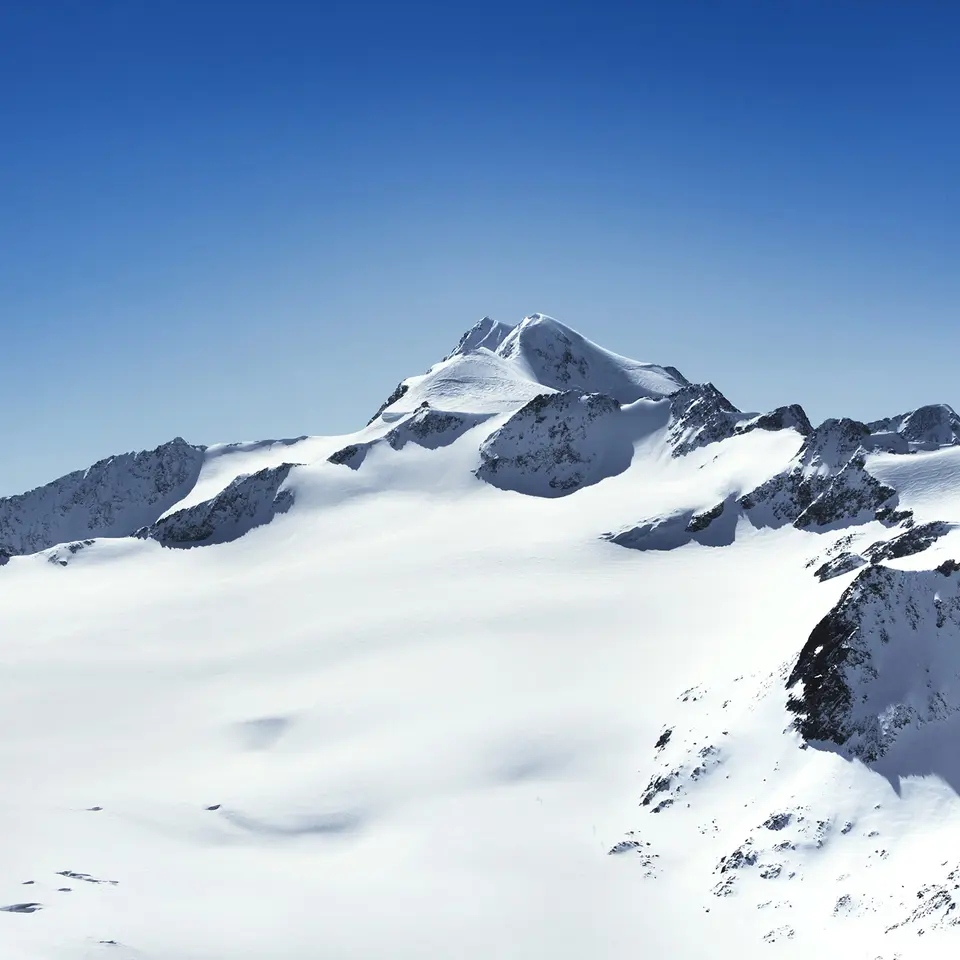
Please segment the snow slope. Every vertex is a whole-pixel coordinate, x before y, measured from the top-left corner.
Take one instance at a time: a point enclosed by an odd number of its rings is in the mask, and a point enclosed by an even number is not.
[[[220,960],[228,958],[597,958],[744,956],[954,957],[960,820],[953,745],[959,664],[955,558],[960,552],[957,446],[917,452],[893,424],[811,427],[799,407],[746,415],[663,368],[621,362],[560,330],[588,362],[552,364],[531,348],[503,355],[512,335],[488,324],[353,435],[202,448],[175,490],[143,454],[66,498],[37,494],[3,507],[9,530],[43,531],[0,568],[0,803],[8,829],[0,864],[0,955],[11,960]],[[792,522],[850,473],[894,491],[893,507],[835,498],[829,525]],[[782,523],[761,522],[741,500],[777,478],[799,491]],[[106,490],[124,524],[88,525]],[[539,318],[527,328],[564,341]]]

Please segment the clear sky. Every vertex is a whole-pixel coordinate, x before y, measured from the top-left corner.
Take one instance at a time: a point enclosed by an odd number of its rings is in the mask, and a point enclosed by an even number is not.
[[[712,380],[744,410],[800,401],[815,421],[835,414],[876,419],[927,402],[960,402],[960,242],[960,6],[943,2],[799,0],[663,0],[659,2],[289,2],[285,0],[0,0],[0,366],[4,394],[0,494],[17,492],[113,453],[154,446],[178,434],[196,443],[349,431],[361,426],[400,379],[434,363],[483,314],[512,323],[537,310],[555,316],[606,347],[638,359],[674,364],[693,380]]]

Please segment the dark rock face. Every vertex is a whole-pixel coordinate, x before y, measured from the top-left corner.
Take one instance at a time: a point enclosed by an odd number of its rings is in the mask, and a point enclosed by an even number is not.
[[[357,444],[353,445],[348,445],[333,453],[327,458],[328,462],[337,465],[345,465],[355,469],[359,467],[363,460],[370,445],[368,444]]]
[[[828,741],[843,745],[854,733],[850,719],[855,679],[847,677],[847,667],[856,668],[868,661],[869,656],[858,636],[857,607],[858,596],[865,588],[861,577],[845,592],[837,606],[817,624],[803,648],[787,680],[788,690],[798,683],[803,683],[802,694],[790,696],[787,706],[798,717],[794,724],[806,740]],[[878,585],[880,593],[882,597],[882,586]]]
[[[814,431],[802,407],[797,404],[779,407],[768,413],[757,415],[746,414],[737,409],[712,383],[687,385],[670,397],[671,409],[671,422],[668,438],[673,448],[673,456],[682,456],[698,448],[758,429],[770,431],[793,429],[805,437],[811,436]]]
[[[130,537],[141,527],[152,522],[187,494],[196,482],[203,462],[205,447],[187,444],[181,437],[150,451],[125,454],[101,460],[86,470],[77,471],[27,493],[0,500],[0,554],[11,556],[35,553],[61,543],[99,537]]]
[[[814,575],[822,582],[845,574],[865,565],[867,561],[859,554],[844,552],[822,564],[814,571]]]
[[[823,581],[842,575],[869,563],[876,564],[886,560],[896,559],[917,554],[926,550],[954,528],[953,524],[936,521],[907,529],[904,533],[890,539],[873,543],[859,554],[848,552],[844,552],[822,564],[813,574]],[[948,565],[954,561],[947,561]]]
[[[671,422],[668,431],[668,439],[672,447],[672,453],[676,458],[701,447],[736,435],[736,426],[746,418],[712,383],[686,385],[670,396]]]
[[[814,430],[803,408],[798,404],[790,404],[792,405],[779,407],[769,413],[764,414],[745,424],[740,432],[745,432],[749,429],[761,429],[774,431],[791,428],[795,430],[805,437],[812,435]]]
[[[622,416],[618,402],[601,394],[585,394],[575,390],[539,396],[530,401],[485,440],[480,449],[481,464],[476,473],[479,478],[494,486],[531,495],[549,497],[562,496],[621,472],[629,466],[633,453],[632,441],[621,429]]]
[[[924,405],[911,412],[886,419],[872,422],[869,426],[873,433],[888,431],[897,433],[908,441],[913,449],[931,449],[960,443],[960,416],[949,406],[945,404]]]
[[[896,496],[895,490],[879,482],[865,470],[865,458],[860,454],[850,459],[819,496],[814,499],[793,522],[797,528],[822,527],[858,520],[874,519],[876,511],[884,504]]]
[[[864,551],[864,555],[870,562],[877,563],[881,561],[900,558],[916,554],[926,550],[953,528],[952,524],[936,521],[913,527],[888,541],[873,544]]]
[[[903,571],[872,564],[856,577],[835,606],[815,627],[787,679],[788,709],[796,715],[795,727],[806,740],[833,743],[844,755],[872,763],[885,756],[905,728],[916,730],[945,722],[960,709],[960,686],[956,683],[960,621],[960,580],[953,566],[940,571]]]
[[[892,507],[884,507],[876,512],[875,519],[887,526],[894,526],[899,524],[905,527],[909,527],[913,525],[914,521],[913,511],[908,509],[902,510],[897,510]]]
[[[294,497],[290,490],[279,490],[295,464],[285,463],[277,467],[267,468],[250,475],[238,477],[215,497],[194,506],[182,509],[137,532],[137,536],[144,539],[151,538],[168,547],[188,547],[212,545],[236,540],[253,528],[269,523],[276,515],[285,512],[292,506]]]
[[[428,449],[436,449],[453,443],[465,432],[488,418],[488,414],[478,414],[446,412],[433,409],[425,401],[414,413],[396,425],[382,437],[372,441],[349,445],[337,451],[327,458],[330,463],[347,466],[354,470],[358,469],[371,449],[378,444],[387,443],[393,450],[401,450],[409,441]]]
[[[468,430],[488,419],[488,415],[456,412],[447,412],[430,408],[425,401],[411,416],[400,423],[385,435],[384,440],[395,450],[401,450],[409,441],[428,449],[435,449],[451,444]]]
[[[686,527],[686,531],[690,533],[695,533],[705,529],[716,519],[722,515],[725,506],[724,502],[721,502],[711,509],[695,515],[691,518]]]
[[[383,411],[403,397],[410,388],[406,383],[401,382],[381,405],[376,412],[370,419],[367,424],[368,425],[372,423],[379,418]]]
[[[741,497],[739,503],[755,524],[775,527],[790,523],[801,529],[826,527],[843,523],[862,522],[875,518],[879,508],[889,507],[892,515],[897,491],[880,483],[864,469],[866,449],[893,449],[903,453],[904,441],[896,436],[880,438],[871,436],[867,424],[844,419],[826,421],[809,434],[788,469]]]
[[[944,404],[923,406],[905,416],[897,431],[909,441],[916,444],[945,445],[955,445],[960,443],[960,418],[952,408]]]

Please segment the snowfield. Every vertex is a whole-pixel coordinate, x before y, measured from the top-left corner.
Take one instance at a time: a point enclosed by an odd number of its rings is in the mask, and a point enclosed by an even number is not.
[[[622,359],[538,314],[513,329],[482,320],[443,362],[402,384],[369,424],[350,436],[198,447],[180,442],[106,465],[0,505],[0,769],[5,837],[0,865],[0,956],[5,960],[292,960],[705,957],[955,957],[960,930],[960,767],[954,747],[960,692],[960,461],[949,407],[865,424],[834,420],[814,429],[794,406],[765,414],[737,411],[711,385],[692,385],[674,369]]]

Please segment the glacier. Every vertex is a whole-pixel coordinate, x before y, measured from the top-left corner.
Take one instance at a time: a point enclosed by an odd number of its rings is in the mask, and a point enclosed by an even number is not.
[[[177,438],[151,451],[121,454],[0,503],[0,767],[8,832],[0,874],[0,942],[5,960],[442,957],[664,957],[852,955],[877,959],[956,955],[960,771],[954,747],[960,694],[960,420],[945,403],[862,423],[839,416],[814,426],[794,397],[772,411],[741,411],[712,383],[692,383],[672,366],[624,359],[543,313],[512,326],[484,317],[434,366],[401,382],[354,434],[203,445]]]

